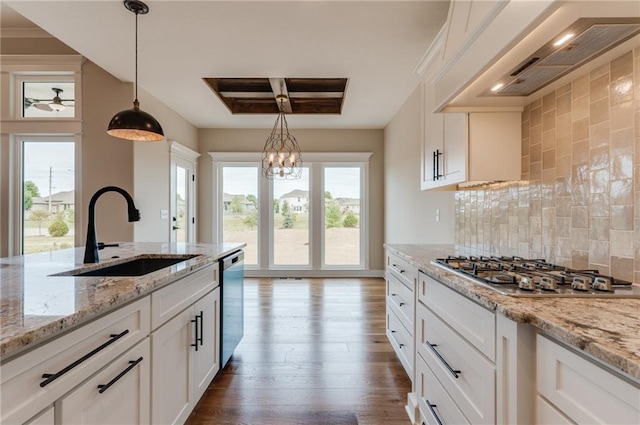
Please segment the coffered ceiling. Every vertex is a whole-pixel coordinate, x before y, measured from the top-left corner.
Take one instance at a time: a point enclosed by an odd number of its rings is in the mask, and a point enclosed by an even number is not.
[[[273,123],[274,91],[263,100],[270,105],[256,114],[242,113],[242,94],[235,90],[219,90],[218,96],[211,90],[216,85],[238,79],[284,80],[290,93],[290,107],[300,106],[288,122],[294,128],[384,128],[423,78],[413,71],[446,19],[449,1],[206,1],[172,1],[148,0],[150,13],[139,17],[139,86],[160,100],[199,128],[269,128]],[[134,16],[124,8],[121,1],[50,1],[2,1],[2,21],[3,31],[8,26],[20,27],[32,22],[123,81],[134,81]],[[288,88],[289,84],[301,83],[309,79],[345,82],[342,89],[331,88],[325,95],[308,96],[315,90]],[[322,109],[329,113],[309,114]]]

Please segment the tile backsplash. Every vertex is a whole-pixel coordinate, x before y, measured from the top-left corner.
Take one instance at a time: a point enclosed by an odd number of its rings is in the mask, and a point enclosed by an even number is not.
[[[595,268],[606,274],[640,283],[640,48],[636,48],[565,86],[526,106],[522,115],[522,181],[489,184],[475,189],[460,190],[456,194],[456,246],[460,253],[470,255],[516,255],[532,258],[543,258],[561,265],[582,269]]]

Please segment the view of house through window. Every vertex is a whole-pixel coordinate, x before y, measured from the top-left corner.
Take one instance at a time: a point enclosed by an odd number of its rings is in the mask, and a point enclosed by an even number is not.
[[[74,141],[37,141],[23,140],[22,145],[22,158],[23,164],[22,171],[22,204],[23,208],[22,221],[22,254],[24,254],[74,247],[75,196],[75,184]]]
[[[244,249],[245,257],[245,265],[258,265],[258,166],[224,166],[223,171],[223,182],[222,189],[223,193],[222,212],[222,227],[223,243],[247,243]]]
[[[361,167],[324,167],[324,216],[325,220],[324,239],[324,265],[357,265],[361,264],[360,251],[361,189]]]
[[[273,217],[273,264],[278,266],[287,265],[310,265],[309,238],[309,209],[310,205],[309,188],[309,167],[303,167],[301,171],[301,177],[295,180],[273,179],[273,192],[274,196],[273,203],[274,212]]]

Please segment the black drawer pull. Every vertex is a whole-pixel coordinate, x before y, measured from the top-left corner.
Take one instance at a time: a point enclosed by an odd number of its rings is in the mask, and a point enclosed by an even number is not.
[[[200,340],[198,336],[198,332],[199,328],[198,324],[200,316],[198,315],[199,316],[194,316],[196,317],[190,321],[195,324],[195,329],[194,336],[195,342],[191,344],[192,347],[196,347],[195,348],[196,353],[198,350],[198,343]]]
[[[401,302],[399,304],[400,308],[401,307],[405,305],[407,303]]]
[[[425,399],[425,401],[428,407],[433,418],[436,422],[439,425],[443,425],[442,421],[439,418],[434,408],[438,407],[434,404],[431,404],[428,399]]]
[[[440,360],[454,377],[456,378],[460,377],[457,375],[462,373],[460,370],[454,370],[442,356],[436,349],[437,345],[438,344],[432,344],[427,340],[426,339],[426,343],[433,352]]]
[[[405,344],[400,343],[398,344],[399,348],[403,349],[402,348],[406,345]]]
[[[397,264],[392,264],[392,268],[393,268],[401,274],[405,273],[405,270],[400,268]]]
[[[203,322],[204,324],[203,315],[203,311],[201,310],[199,315],[196,317],[199,317],[200,321],[200,335],[199,340],[201,347],[203,344],[203,326],[204,328]]]
[[[129,366],[109,382],[105,384],[98,385],[99,393],[103,393],[127,373],[143,360],[143,357],[139,357],[137,360],[133,361],[129,361]]]
[[[111,339],[85,355],[71,364],[67,366],[63,369],[53,374],[43,374],[41,378],[46,379],[39,384],[42,387],[44,387],[71,370],[83,362],[87,360],[119,339],[130,332],[128,329],[119,334],[111,334],[110,337]]]

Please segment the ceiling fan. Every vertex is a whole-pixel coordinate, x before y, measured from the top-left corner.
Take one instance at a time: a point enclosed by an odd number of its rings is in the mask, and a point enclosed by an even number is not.
[[[64,91],[59,88],[51,88],[55,93],[54,99],[45,100],[41,100],[33,98],[24,97],[24,103],[25,109],[32,106],[38,109],[45,111],[54,111],[58,112],[63,110],[69,107],[73,107],[73,105],[67,104],[63,104],[63,102],[73,102],[75,99],[61,99],[60,94]]]

